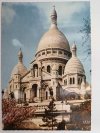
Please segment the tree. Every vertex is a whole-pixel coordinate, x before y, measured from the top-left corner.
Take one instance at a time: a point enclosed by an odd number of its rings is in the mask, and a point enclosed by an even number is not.
[[[2,99],[2,121],[4,125],[4,129],[18,129],[18,127],[22,121],[30,117],[32,117],[33,113],[34,115],[35,108],[30,106],[26,107],[21,107],[17,106],[16,102],[14,98],[10,98],[12,99]]]
[[[87,53],[87,57],[86,58],[91,54],[91,48],[90,44],[91,40],[90,36],[91,34],[91,29],[90,20],[90,16],[85,17],[87,18],[83,18],[83,26],[81,27],[80,32],[83,34],[82,39],[82,45],[83,45],[85,49],[84,53],[85,51]]]
[[[89,15],[88,17],[84,18],[83,19],[83,25],[80,31],[80,32],[84,34],[83,39],[84,37],[84,43],[87,42],[90,36],[91,32],[90,19]]]
[[[57,126],[57,121],[55,117],[57,116],[56,111],[57,113],[56,107],[54,106],[56,106],[54,102],[54,98],[53,97],[49,104],[45,110],[45,112],[43,113],[45,113],[42,120],[43,120],[44,124],[45,122],[44,126],[52,127],[52,131],[53,129],[53,127]]]
[[[86,53],[83,59],[85,62],[87,59],[91,60],[91,55],[90,57],[91,53],[91,29],[90,16],[85,17],[87,18],[83,18],[83,25],[80,30],[80,32],[81,32],[83,36],[82,37],[82,46],[84,47],[84,51],[82,51]],[[91,74],[91,69],[89,70],[90,72]]]

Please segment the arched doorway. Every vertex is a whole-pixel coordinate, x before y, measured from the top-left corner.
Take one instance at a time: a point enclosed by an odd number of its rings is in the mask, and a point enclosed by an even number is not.
[[[24,91],[24,102],[26,102],[26,93]]]
[[[32,87],[32,89],[33,97],[37,97],[37,84],[33,84]]]
[[[49,64],[47,67],[47,72],[50,73],[51,73],[51,69]]]
[[[26,95],[25,91],[26,87],[22,85],[19,91],[19,98],[20,96],[19,102],[23,103],[24,102],[26,101]]]
[[[37,96],[37,84],[33,84],[32,87],[31,91],[30,92],[30,101],[33,102],[34,102],[34,98],[38,97]]]

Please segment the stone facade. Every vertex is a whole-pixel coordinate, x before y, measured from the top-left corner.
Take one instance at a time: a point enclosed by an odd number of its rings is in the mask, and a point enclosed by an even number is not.
[[[23,64],[23,55],[21,49],[20,50],[18,54],[18,63],[14,68],[13,70],[12,70],[10,82],[9,80],[8,93],[9,93],[13,92],[15,97],[17,101],[28,101],[28,102],[49,100],[52,95],[56,100],[60,100],[62,97],[64,91],[64,95],[68,95],[70,93],[77,93],[78,95],[82,94],[80,90],[83,92],[82,85],[84,86],[83,83],[86,84],[86,78],[84,69],[82,64],[79,60],[76,55],[76,45],[73,45],[72,49],[70,51],[70,46],[68,41],[63,33],[58,29],[57,24],[57,14],[55,8],[54,8],[51,14],[51,25],[49,31],[45,33],[41,39],[37,49],[37,51],[35,55],[35,59],[30,63],[30,67],[28,71],[25,66]]]

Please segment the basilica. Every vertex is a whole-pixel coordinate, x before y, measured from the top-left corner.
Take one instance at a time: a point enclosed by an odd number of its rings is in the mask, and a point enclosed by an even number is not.
[[[5,92],[9,94],[13,92],[15,98],[18,102],[22,101],[33,102],[37,102],[42,101],[49,100],[52,96],[58,101],[65,97],[70,98],[83,99],[85,98],[85,94],[90,90],[89,85],[88,86],[89,89],[87,89],[87,84],[85,72],[84,68],[80,60],[78,59],[77,54],[77,47],[75,43],[73,45],[70,49],[70,47],[69,43],[66,37],[59,29],[57,25],[57,13],[54,7],[51,13],[51,25],[48,31],[44,34],[40,40],[34,59],[30,64],[30,66],[28,70],[24,65],[23,60],[23,54],[21,49],[19,50],[18,55],[18,62],[13,69],[11,73],[11,75],[8,86]]]

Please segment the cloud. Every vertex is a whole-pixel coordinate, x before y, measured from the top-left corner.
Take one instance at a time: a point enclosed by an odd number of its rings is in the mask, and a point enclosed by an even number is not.
[[[14,65],[15,63],[16,65],[17,60],[16,56],[19,48],[21,47],[23,50],[23,54],[26,55],[28,54],[28,56],[24,56],[24,62],[26,66],[29,66],[29,64],[33,59],[33,55],[35,55],[38,44],[39,41],[41,37],[49,28],[51,22],[50,19],[50,14],[52,10],[52,6],[55,5],[58,17],[58,26],[61,31],[66,35],[71,46],[75,40],[77,47],[78,57],[82,59],[83,48],[81,44],[82,40],[81,39],[81,34],[78,32],[82,23],[81,19],[88,13],[89,13],[89,2],[31,2],[33,3],[28,2],[28,3],[23,2],[17,3],[19,2],[6,2],[6,5],[2,4],[2,23],[3,21],[2,30],[2,58],[2,88],[4,88],[8,81],[10,73]],[[85,69],[88,71],[87,65],[87,61],[86,59]],[[8,64],[8,59],[12,63]],[[9,50],[13,52],[10,54]]]
[[[17,39],[13,39],[12,41],[12,45],[16,47],[23,47],[23,44]]]
[[[6,5],[2,5],[1,12],[1,16],[3,24],[5,22],[7,24],[11,24],[12,23],[14,18],[16,14],[17,13],[13,10],[12,6]]]
[[[34,4],[38,7],[40,7],[38,8],[42,11],[44,10],[43,14],[44,12],[47,18],[47,22],[48,20],[49,22],[48,15],[49,17],[52,10],[52,7],[54,4],[57,12],[59,25],[60,24],[64,24],[65,25],[71,21],[74,14],[80,13],[80,12],[85,10],[87,7],[88,3],[86,2],[59,2],[51,3],[50,1],[49,6],[49,7],[45,5],[47,4],[48,6],[48,3],[37,3],[39,4],[35,3]]]

